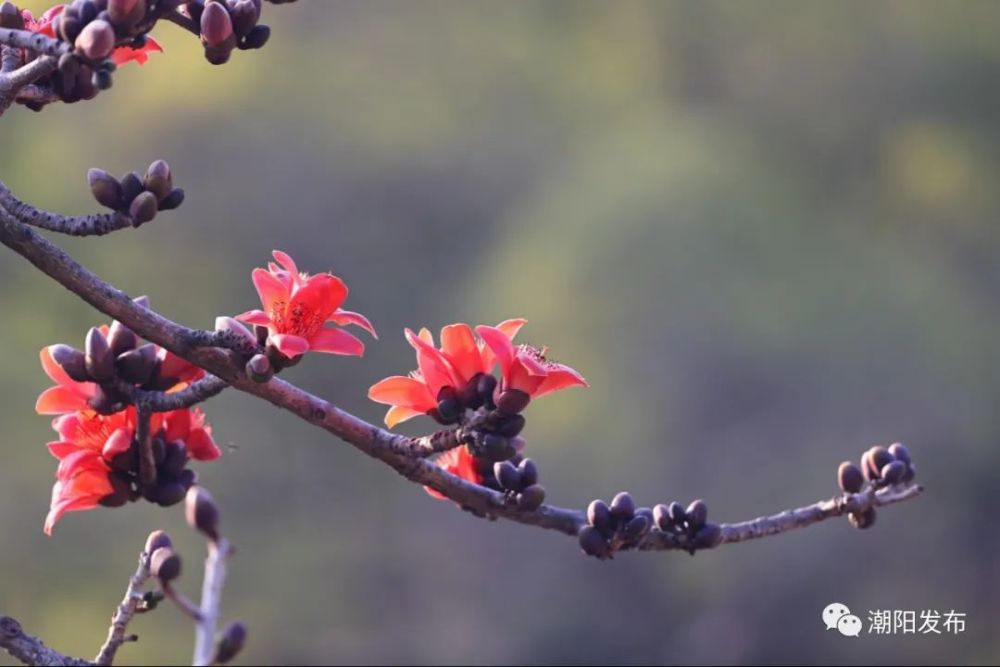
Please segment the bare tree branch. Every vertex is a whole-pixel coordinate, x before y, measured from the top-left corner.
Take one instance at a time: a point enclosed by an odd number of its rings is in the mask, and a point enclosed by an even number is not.
[[[127,626],[137,611],[143,598],[143,587],[150,577],[150,555],[143,551],[139,556],[137,569],[130,579],[124,597],[116,609],[109,629],[107,639],[100,649],[94,661],[98,665],[111,665],[120,646],[131,639],[126,634]]]
[[[0,616],[0,646],[8,652],[13,658],[26,665],[51,666],[89,667],[94,664],[85,660],[64,655],[46,646],[39,638],[26,634],[16,620],[8,616]]]
[[[387,464],[408,480],[431,488],[478,515],[502,518],[575,536],[587,522],[583,512],[544,505],[534,511],[519,510],[507,495],[461,479],[431,462],[415,456],[433,445],[388,432],[338,408],[329,402],[277,378],[259,385],[246,378],[243,367],[233,362],[228,351],[198,345],[204,338],[133,302],[126,294],[104,282],[51,243],[0,209],[0,241],[25,258],[43,272],[102,312],[120,321],[138,334],[197,365],[239,390],[261,398],[338,437],[363,452]],[[736,543],[797,528],[873,505],[889,504],[912,498],[920,493],[920,487],[913,486],[901,491],[889,489],[844,496],[765,519],[742,523],[722,525],[722,542]],[[691,545],[681,536],[652,530],[632,547],[653,550],[690,549]]]
[[[67,42],[36,32],[14,29],[0,28],[0,44],[8,46],[30,50],[41,55],[58,57],[73,50],[72,45]]]
[[[133,219],[123,212],[114,212],[81,216],[69,216],[40,210],[16,197],[4,184],[0,181],[0,205],[22,222],[39,228],[74,236],[101,236],[125,228],[133,228]]]
[[[208,554],[206,558],[200,613],[200,618],[196,623],[196,637],[192,664],[197,666],[212,665],[216,650],[216,628],[220,613],[222,592],[227,572],[228,559],[231,554],[231,546],[224,537],[208,543]]]

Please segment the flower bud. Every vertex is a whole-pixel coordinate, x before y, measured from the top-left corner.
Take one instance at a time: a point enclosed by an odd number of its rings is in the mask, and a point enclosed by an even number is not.
[[[164,199],[159,202],[159,210],[163,211],[172,210],[180,206],[184,199],[184,191],[180,188],[174,188]]]
[[[257,338],[243,323],[231,317],[225,316],[216,317],[215,324],[215,330],[219,332],[229,332],[245,339],[250,345],[257,346]]]
[[[508,414],[518,414],[524,410],[530,402],[530,395],[520,390],[514,389],[507,389],[502,391],[497,400],[497,409]]]
[[[621,525],[628,521],[633,517],[635,510],[635,504],[631,495],[627,492],[619,492],[613,499],[610,505],[610,512],[612,517]]]
[[[81,21],[85,24],[92,22],[98,15],[99,11],[94,1],[95,0],[77,0],[72,6],[78,11]]]
[[[697,549],[710,549],[719,545],[722,541],[723,534],[719,525],[711,523],[707,523],[696,531],[692,540],[692,546]]]
[[[905,484],[909,484],[915,479],[916,471],[916,466],[912,463],[906,466],[906,470],[901,481]]]
[[[682,526],[687,520],[687,515],[684,509],[679,502],[673,501],[668,505],[668,511],[671,523],[676,526]]]
[[[210,493],[201,486],[192,486],[187,493],[185,505],[185,516],[188,523],[191,527],[196,529],[213,541],[218,540],[218,531],[219,513],[216,505]]]
[[[125,209],[143,190],[142,180],[137,172],[132,171],[124,175],[120,181],[122,189],[122,201]]]
[[[120,454],[124,454],[130,451],[133,440],[130,429],[122,428],[117,428],[106,440],[101,451],[101,455],[106,461],[110,461]]]
[[[154,461],[157,466],[161,465],[164,461],[166,456],[166,443],[162,437],[158,436],[151,439],[151,445]]]
[[[64,370],[71,380],[78,382],[86,382],[91,381],[86,369],[84,353],[70,346],[61,344],[58,344],[48,347],[49,353],[53,360]]]
[[[685,512],[690,526],[693,530],[697,530],[706,525],[708,509],[705,501],[698,499],[690,503]]]
[[[642,538],[648,531],[651,525],[650,520],[644,515],[636,515],[625,524],[623,531],[624,538],[629,542],[633,542]]]
[[[500,416],[493,430],[499,435],[510,438],[517,436],[524,428],[526,421],[523,415],[517,414],[513,414],[509,415],[501,412],[495,414]]]
[[[160,546],[152,552],[150,563],[150,570],[153,577],[157,578],[162,586],[166,586],[172,581],[179,577],[181,573],[181,559],[170,546]]]
[[[157,210],[157,200],[154,194],[150,192],[143,191],[136,196],[132,201],[129,207],[129,216],[132,218],[133,226],[137,227],[152,220],[156,216]]]
[[[509,439],[516,456],[524,453],[527,443],[525,438],[520,436],[516,436]]]
[[[522,486],[522,478],[519,469],[512,464],[509,460],[496,462],[493,467],[494,475],[501,488],[514,491],[520,490]]]
[[[200,21],[202,42],[207,46],[220,46],[233,36],[233,25],[229,13],[221,2],[215,2],[209,1],[205,6]]]
[[[888,449],[889,453],[896,459],[908,465],[912,464],[912,460],[908,449],[901,443],[895,443],[890,445]]]
[[[651,529],[655,524],[652,508],[646,507],[639,507],[635,512],[635,516],[645,516],[648,520]]]
[[[838,483],[841,489],[847,493],[856,493],[860,492],[863,486],[864,480],[862,472],[856,465],[849,461],[843,461],[838,468]]]
[[[477,383],[477,391],[484,404],[489,407],[493,407],[493,395],[497,385],[497,378],[491,374],[482,374]]]
[[[100,169],[93,168],[88,170],[87,176],[89,185],[92,193],[97,202],[103,206],[117,211],[122,206],[122,187],[118,180],[107,172]]]
[[[113,79],[111,71],[104,69],[98,69],[93,72],[91,78],[92,85],[98,90],[109,90],[113,85]]]
[[[162,530],[157,530],[150,533],[148,537],[144,549],[144,553],[151,554],[159,548],[163,547],[172,548],[172,542],[168,534]]]
[[[87,334],[85,345],[85,365],[88,375],[95,381],[99,382],[109,380],[114,376],[114,358],[104,334],[97,327],[92,327]]]
[[[518,508],[524,511],[535,511],[544,503],[545,497],[545,489],[541,485],[535,484],[525,488],[518,494],[516,499]]]
[[[178,477],[178,482],[187,489],[189,490],[197,483],[198,479],[197,473],[193,470],[189,469],[184,469]]]
[[[103,20],[93,20],[86,24],[75,40],[75,48],[90,60],[102,60],[110,55],[115,45],[115,35],[114,30],[108,22]]]
[[[871,507],[861,513],[849,513],[849,521],[854,528],[865,529],[869,528],[874,524],[876,516],[876,512],[874,507]]]
[[[247,363],[245,369],[247,375],[250,380],[257,383],[264,383],[270,380],[274,374],[274,369],[267,355],[263,354],[255,354]]]
[[[894,459],[893,455],[888,452],[887,448],[880,446],[875,446],[867,450],[871,476],[869,479],[873,481],[878,479],[882,468]]]
[[[112,414],[118,410],[121,404],[121,397],[104,389],[98,385],[94,390],[93,394],[87,401],[88,406],[97,413],[104,415],[108,415]]]
[[[246,36],[241,43],[242,49],[258,49],[264,46],[269,39],[271,31],[269,25],[256,25]]]
[[[444,386],[440,390],[437,397],[437,409],[438,415],[444,424],[452,424],[458,421],[463,411],[458,399],[456,389],[450,386]]]
[[[259,17],[259,13],[252,0],[238,0],[230,4],[230,16],[233,31],[238,39],[245,37],[254,27]]]
[[[172,189],[172,178],[170,169],[166,161],[161,159],[153,162],[147,169],[143,183],[145,190],[152,193],[158,201],[165,199],[170,193]]]
[[[583,526],[578,533],[578,541],[583,552],[588,555],[593,556],[601,560],[607,559],[611,557],[611,552],[606,540],[602,534],[594,526]]]
[[[901,483],[906,472],[907,468],[906,464],[898,460],[894,460],[882,467],[880,474],[882,480],[889,485],[895,485]]]
[[[128,478],[118,473],[111,472],[108,476],[108,480],[113,490],[109,493],[99,499],[100,506],[112,508],[123,506],[130,500],[131,490],[131,483]]]
[[[665,531],[669,530],[671,524],[668,505],[658,504],[653,507],[653,516],[655,524],[660,530]]]
[[[107,337],[108,343],[112,353],[116,357],[136,347],[138,343],[138,338],[134,332],[117,320],[111,323]]]
[[[143,385],[151,379],[157,367],[157,356],[156,347],[150,343],[137,349],[128,351],[118,356],[115,363],[116,371],[121,378],[132,384]]]
[[[211,664],[226,664],[235,658],[240,652],[245,644],[247,633],[246,626],[240,621],[234,621],[225,628],[218,641],[215,654]]]
[[[184,469],[188,459],[188,452],[186,444],[182,441],[175,441],[166,444],[164,459],[158,471],[159,474],[167,478],[177,478]],[[186,491],[187,487],[182,487]]]
[[[610,537],[614,531],[614,522],[609,508],[605,502],[599,499],[595,499],[589,505],[587,509],[587,517],[588,523],[606,537]]]
[[[500,461],[509,459],[516,453],[509,439],[493,434],[485,434],[482,438],[482,455],[486,458],[492,461]]]
[[[153,502],[163,507],[169,507],[175,505],[183,500],[187,491],[183,484],[177,481],[163,480],[157,483],[153,497]]]
[[[5,1],[0,6],[0,27],[15,30],[25,30],[25,25],[21,12],[13,2]]]
[[[146,4],[144,0],[108,0],[107,5],[107,9],[108,17],[112,23],[122,28],[124,32],[127,32],[133,27],[143,18],[146,12]]]
[[[537,465],[529,458],[524,458],[518,465],[518,470],[520,474],[521,482],[523,486],[529,486],[537,484],[539,475]]]

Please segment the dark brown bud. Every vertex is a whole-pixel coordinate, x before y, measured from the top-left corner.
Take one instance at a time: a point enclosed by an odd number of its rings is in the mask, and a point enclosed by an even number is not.
[[[115,45],[115,35],[114,30],[108,22],[103,20],[93,20],[85,25],[75,41],[75,48],[91,61],[102,60],[110,55]]]
[[[85,343],[85,365],[88,375],[94,380],[99,382],[109,380],[114,376],[114,359],[107,340],[102,332],[97,327],[92,327],[88,332]]]
[[[101,506],[110,508],[119,507],[125,504],[130,500],[131,492],[131,483],[127,478],[118,473],[112,472],[107,476],[113,490],[111,493],[100,498],[99,503]]]
[[[671,523],[678,526],[683,525],[687,520],[687,515],[682,505],[678,502],[674,501],[669,504],[668,511]]]
[[[246,626],[240,621],[234,621],[226,627],[220,636],[212,664],[226,664],[235,658],[241,651],[245,643],[247,635]]]
[[[159,466],[164,462],[166,455],[166,442],[162,437],[158,436],[151,439],[151,445],[154,461]]]
[[[649,530],[651,523],[647,516],[638,514],[625,524],[623,531],[624,538],[629,542],[633,542],[642,538]]]
[[[233,25],[229,13],[221,2],[207,2],[201,15],[200,24],[202,41],[207,46],[220,46],[233,36]]]
[[[901,443],[895,443],[890,445],[888,449],[889,453],[896,459],[908,465],[912,464],[912,460],[908,449]]]
[[[496,462],[493,467],[494,475],[501,488],[514,491],[520,490],[522,486],[522,477],[519,469],[512,464],[509,460],[505,461]]]
[[[860,467],[865,480],[872,482],[878,481],[879,470],[875,468],[871,458],[871,452],[867,449],[862,455],[860,462]]]
[[[121,397],[107,390],[100,386],[95,387],[93,395],[87,401],[89,407],[100,414],[107,415],[114,413],[121,407]]]
[[[188,452],[186,444],[182,441],[175,441],[166,444],[164,460],[160,466],[159,473],[169,479],[176,479],[184,469],[188,459]]]
[[[117,356],[133,349],[138,345],[138,336],[127,327],[118,321],[113,321],[110,326],[107,338],[109,346],[113,355]]]
[[[245,49],[258,49],[264,46],[269,39],[271,32],[269,25],[256,25],[246,36],[241,43],[241,47]]]
[[[151,554],[157,549],[163,547],[172,548],[172,542],[168,534],[162,530],[157,530],[150,533],[148,537],[144,549],[144,553]]]
[[[122,189],[122,203],[126,209],[132,202],[143,190],[142,180],[138,173],[133,171],[124,175],[120,181]]]
[[[511,444],[509,439],[493,434],[485,434],[482,438],[482,453],[484,457],[492,461],[497,461],[506,460],[514,456],[516,452]]]
[[[164,480],[157,483],[153,497],[153,501],[158,505],[165,507],[169,507],[177,504],[183,500],[187,491],[183,484],[177,481]]]
[[[869,528],[874,524],[876,516],[876,512],[874,507],[871,507],[861,513],[853,513],[849,514],[849,521],[851,525],[859,529],[865,529]]]
[[[916,471],[916,466],[912,463],[906,466],[906,471],[903,476],[902,481],[905,484],[909,484],[915,479]]]
[[[133,226],[137,227],[154,219],[158,209],[157,204],[157,200],[154,194],[150,192],[143,191],[136,196],[132,201],[129,207],[129,216],[132,218]]]
[[[878,446],[874,446],[868,450],[870,466],[871,466],[872,479],[878,479],[881,469],[895,459],[886,447]]]
[[[180,557],[174,551],[171,546],[161,546],[153,550],[150,561],[150,571],[153,577],[157,578],[162,585],[167,585],[180,576],[182,570]]]
[[[93,196],[100,205],[117,211],[122,205],[122,187],[119,181],[107,172],[103,170],[93,168],[88,170],[87,176],[89,185]]]
[[[537,484],[525,487],[516,497],[518,508],[524,511],[535,511],[544,503],[545,497],[545,489],[540,485]]]
[[[604,501],[597,499],[591,502],[587,509],[587,517],[588,523],[600,532],[604,537],[610,537],[614,532],[614,522],[608,506]]]
[[[179,188],[174,188],[164,199],[159,202],[159,210],[163,211],[172,210],[178,207],[183,203],[185,194],[183,189]]]
[[[861,491],[864,483],[864,478],[860,469],[852,462],[845,461],[840,464],[838,471],[838,483],[841,489],[847,493],[857,493]]]
[[[710,549],[716,547],[721,543],[723,535],[719,525],[711,523],[707,523],[696,532],[692,540],[692,546],[697,549]]]
[[[247,363],[245,368],[248,378],[257,383],[264,383],[270,380],[274,374],[274,369],[267,355],[263,354],[255,354]]]
[[[520,434],[526,423],[525,416],[518,414],[511,415],[502,412],[493,414],[500,414],[500,419],[497,420],[494,428],[494,432],[499,435],[510,438],[514,437]]]
[[[669,530],[671,524],[668,505],[658,504],[654,506],[652,511],[655,524],[660,530],[664,531]]]
[[[507,389],[501,392],[497,400],[497,409],[507,414],[518,414],[524,410],[530,402],[530,395],[525,392],[515,389]]]
[[[634,516],[635,508],[635,504],[631,495],[627,492],[619,492],[612,500],[610,507],[611,516],[621,525],[628,521]]]
[[[144,17],[146,10],[146,5],[145,0],[108,0],[107,5],[107,11],[109,20],[125,32],[128,32],[133,27]]]
[[[907,470],[907,465],[903,462],[898,460],[894,460],[882,467],[880,474],[883,482],[889,485],[895,485],[901,483]]]
[[[213,541],[218,540],[218,532],[219,514],[218,509],[210,493],[201,486],[192,486],[187,493],[185,505],[185,516],[188,523],[191,527],[196,529]]]
[[[92,85],[98,90],[107,90],[113,87],[113,77],[111,71],[104,69],[98,69],[93,72],[91,78]]]
[[[171,172],[168,163],[162,159],[152,162],[146,172],[143,184],[146,191],[150,192],[156,197],[157,201],[161,201],[169,195],[173,188]]]
[[[458,399],[457,393],[454,387],[450,386],[445,386],[440,389],[437,398],[437,407],[438,415],[445,424],[452,424],[458,421],[464,411]]]
[[[117,357],[115,366],[120,377],[130,383],[142,385],[150,380],[157,367],[157,351],[155,346],[150,343],[139,348],[124,353]]]
[[[487,406],[493,406],[493,397],[495,389],[497,385],[497,381],[496,377],[490,374],[482,374],[477,383],[477,391],[480,397]]]
[[[252,0],[238,0],[230,4],[230,18],[232,22],[232,29],[238,39],[245,37],[254,27],[259,17],[259,13]]]
[[[49,351],[52,358],[66,373],[74,382],[86,382],[91,380],[86,370],[85,357],[84,353],[70,346],[61,344],[50,346]]]
[[[194,486],[197,482],[198,477],[196,471],[189,469],[184,469],[178,477],[178,482],[188,490]]]
[[[0,27],[15,30],[24,30],[25,26],[21,12],[13,2],[5,1],[0,6]]]
[[[536,484],[539,478],[537,465],[530,458],[524,458],[518,465],[518,469],[520,473],[521,483],[525,486],[530,486]]]
[[[581,548],[584,553],[602,560],[610,558],[611,554],[610,548],[606,540],[599,530],[592,526],[583,526],[578,533],[578,540]]]
[[[691,528],[697,530],[706,525],[708,511],[707,504],[702,499],[697,499],[690,503],[685,512]]]
[[[73,77],[74,79],[79,67],[79,61],[73,52],[68,52],[63,54],[59,57],[58,66],[59,71],[67,78]],[[110,208],[117,208],[117,203]],[[73,41],[68,39],[65,41]],[[64,21],[61,26],[65,23]]]
[[[521,455],[525,451],[527,443],[525,438],[518,436],[510,438],[510,442],[513,449],[516,455]]]

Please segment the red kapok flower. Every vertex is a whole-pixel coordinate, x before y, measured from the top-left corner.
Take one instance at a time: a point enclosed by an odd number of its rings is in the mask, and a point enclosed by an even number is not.
[[[56,522],[67,512],[91,509],[100,505],[116,506],[139,498],[137,445],[135,441],[137,413],[134,406],[110,415],[103,415],[90,411],[77,411],[57,417],[52,424],[60,439],[48,444],[48,449],[59,461],[50,509],[43,528],[50,535]],[[194,477],[192,472],[183,469],[189,459],[206,461],[218,458],[221,453],[211,437],[211,430],[201,409],[193,408],[151,415],[150,432],[154,440],[154,448],[163,447],[164,453],[157,465],[157,485],[146,496],[162,504],[171,504],[181,499],[167,503],[159,493],[170,492],[177,486],[190,486]]]
[[[54,346],[49,346],[41,350],[40,357],[43,369],[46,374],[56,385],[42,392],[37,399],[35,409],[38,414],[62,414],[77,411],[91,410],[89,400],[97,393],[97,385],[90,382],[77,382],[71,379],[59,364],[53,359],[51,351]]]
[[[432,334],[425,327],[416,335],[409,329],[405,330],[406,339],[416,349],[418,370],[411,372],[409,376],[392,376],[372,385],[368,395],[371,400],[392,406],[386,414],[385,422],[390,429],[397,424],[436,409],[441,391],[446,387],[459,391],[478,375],[491,373],[495,362],[494,354],[467,324],[458,323],[442,327],[440,335],[441,349],[435,348]],[[513,337],[526,321],[522,319],[512,319],[501,323],[495,328]]]
[[[138,49],[128,45],[116,47],[111,55],[112,61],[118,66],[134,61],[141,65],[147,63],[150,53],[163,51],[162,47],[151,37],[146,34],[143,46]],[[27,31],[40,33],[52,38],[56,38],[54,26],[54,19],[62,13],[66,7],[65,3],[54,6],[47,10],[36,20],[28,9],[21,12]]]
[[[443,453],[434,459],[434,463],[446,471],[474,484],[483,484],[484,476],[476,470],[474,458],[466,447],[462,446]],[[425,487],[426,492],[436,499],[447,499],[444,495],[430,487]]]
[[[236,317],[240,320],[252,324],[267,327],[269,334],[268,341],[285,357],[293,359],[309,351],[346,355],[361,356],[364,351],[364,344],[354,336],[341,329],[324,327],[327,322],[342,326],[352,324],[361,327],[377,338],[374,328],[364,315],[339,308],[347,297],[348,289],[341,279],[329,273],[323,273],[310,276],[299,272],[295,263],[287,253],[276,250],[272,253],[278,264],[270,263],[267,270],[258,268],[253,271],[252,278],[263,305],[263,310],[251,310]]]
[[[589,386],[584,378],[574,369],[566,365],[550,361],[545,358],[545,350],[526,345],[515,346],[507,333],[498,328],[480,325],[476,330],[496,356],[500,366],[502,379],[498,389],[498,396],[509,390],[517,390],[533,399],[558,390],[574,386]]]

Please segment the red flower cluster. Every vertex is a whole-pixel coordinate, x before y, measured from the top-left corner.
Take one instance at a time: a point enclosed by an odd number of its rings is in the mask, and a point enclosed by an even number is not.
[[[364,344],[353,335],[339,328],[325,327],[328,322],[342,326],[352,324],[361,327],[377,338],[374,326],[361,314],[341,309],[341,304],[346,300],[348,289],[341,279],[329,273],[323,273],[310,276],[299,271],[293,259],[283,251],[274,250],[273,255],[278,264],[270,263],[267,269],[254,269],[252,279],[262,303],[263,310],[252,310],[237,316],[238,320],[268,328],[268,342],[290,361],[309,351],[358,356],[364,355]]]
[[[134,48],[130,46],[122,46],[115,48],[111,55],[112,61],[119,66],[135,60],[141,67],[149,58],[149,53],[163,51],[162,47],[151,37],[146,36],[144,45],[140,48]],[[22,16],[27,30],[40,33],[56,39],[54,21],[66,8],[66,4],[58,4],[45,11],[36,21],[29,10],[22,10]]]
[[[50,535],[54,524],[67,512],[85,510],[101,505],[114,507],[136,499],[142,494],[149,500],[166,505],[179,501],[194,479],[193,472],[184,468],[189,459],[212,460],[221,455],[211,436],[211,427],[207,425],[204,414],[196,408],[153,414],[150,427],[158,473],[156,486],[140,491],[134,482],[138,466],[138,446],[135,441],[137,412],[133,407],[108,415],[99,414],[90,405],[99,389],[95,383],[74,381],[53,358],[52,347],[45,347],[40,354],[43,370],[56,385],[42,392],[36,403],[37,413],[60,415],[52,422],[59,439],[48,443],[49,451],[59,460],[50,508],[43,529]],[[160,376],[177,381],[168,391],[178,391],[204,375],[204,371],[162,349],[158,349]],[[102,327],[102,333],[107,334],[107,327]]]

